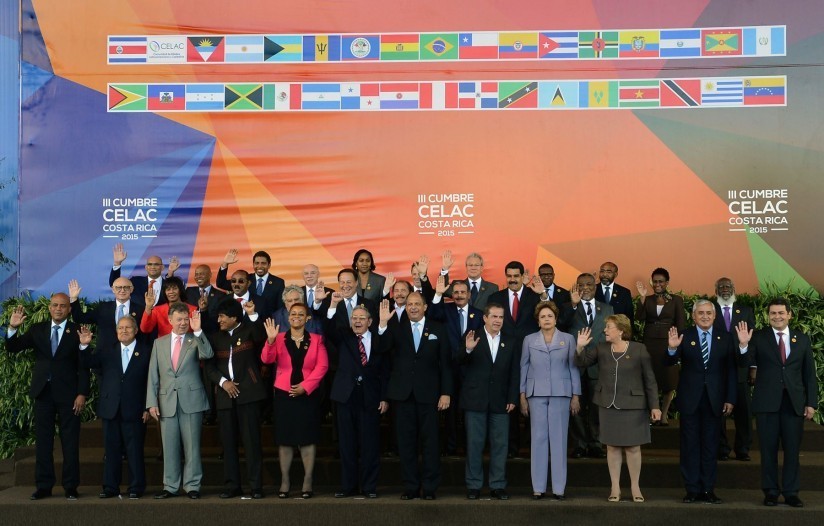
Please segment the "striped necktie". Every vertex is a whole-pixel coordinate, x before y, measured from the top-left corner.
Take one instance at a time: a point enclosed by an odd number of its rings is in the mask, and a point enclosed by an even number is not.
[[[704,367],[706,369],[708,364],[709,358],[709,351],[708,332],[704,331],[702,332],[701,349]]]

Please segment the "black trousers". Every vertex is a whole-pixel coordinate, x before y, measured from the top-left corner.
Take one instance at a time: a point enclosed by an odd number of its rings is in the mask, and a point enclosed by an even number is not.
[[[221,439],[223,447],[224,469],[224,479],[225,487],[230,490],[241,488],[239,457],[238,449],[239,445],[238,434],[243,444],[249,484],[252,490],[262,489],[262,453],[260,425],[261,421],[261,408],[262,402],[258,401],[242,404],[238,404],[236,400],[232,400],[232,408],[218,410],[218,415]]]
[[[55,417],[58,422],[60,439],[63,456],[62,483],[64,489],[76,489],[79,484],[79,449],[80,417],[73,412],[74,398],[68,399],[57,399],[49,383],[34,400],[34,418],[36,442],[36,456],[35,481],[37,489],[51,490],[56,482],[53,451],[54,447],[54,433]]]
[[[356,386],[347,402],[337,402],[336,414],[338,427],[338,438],[341,466],[341,492],[352,493],[359,491],[366,493],[375,493],[379,474],[380,456],[380,415],[378,407],[365,407],[362,386]]]
[[[713,411],[705,388],[695,412],[690,414],[680,413],[680,467],[687,492],[700,493],[714,491],[717,476],[718,450],[719,444],[718,440],[721,418]]]
[[[759,436],[761,459],[761,485],[765,495],[772,495],[797,496],[800,487],[799,462],[800,447],[803,429],[804,417],[796,414],[786,391],[784,391],[780,408],[778,412],[756,413],[756,422]],[[782,485],[778,485],[778,454],[779,442],[783,450]]]
[[[393,402],[396,409],[396,430],[404,492],[417,492],[421,487],[425,493],[434,493],[437,489],[441,480],[438,429],[437,403],[420,403],[416,401],[413,393],[407,400]],[[418,471],[418,444],[420,440],[421,445],[422,469]]]
[[[123,420],[119,411],[114,419],[103,419],[103,427],[105,454],[103,488],[107,491],[120,494],[120,483],[122,479],[122,466],[121,453],[126,453],[129,471],[129,493],[144,493],[146,486],[144,451],[146,425],[140,420]]]

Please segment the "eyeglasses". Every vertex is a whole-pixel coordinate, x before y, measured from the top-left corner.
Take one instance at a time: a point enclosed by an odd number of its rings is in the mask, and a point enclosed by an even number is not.
[[[114,285],[113,290],[118,291],[129,291],[133,289],[133,287],[131,286],[115,286]]]
[[[245,283],[248,281],[245,279],[233,279],[229,281],[232,283]]]

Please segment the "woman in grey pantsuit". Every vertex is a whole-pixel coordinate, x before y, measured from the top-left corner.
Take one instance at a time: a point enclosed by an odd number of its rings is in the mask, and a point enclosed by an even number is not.
[[[656,422],[662,417],[658,406],[657,387],[649,353],[643,344],[628,341],[631,336],[631,326],[628,318],[624,315],[607,316],[604,331],[606,342],[585,350],[586,345],[592,340],[590,328],[584,328],[578,333],[576,362],[585,368],[597,361],[599,366],[599,377],[593,398],[594,403],[599,407],[600,429],[600,441],[607,445],[607,458],[611,483],[609,502],[620,502],[620,475],[622,463],[622,452],[626,454],[633,502],[644,502],[639,485],[641,462],[641,444],[650,442],[649,418]]]
[[[533,489],[533,499],[539,500],[545,496],[547,483],[548,453],[551,457],[553,499],[564,500],[567,471],[567,435],[570,412],[577,414],[579,407],[579,397],[581,393],[580,374],[575,364],[575,341],[572,335],[557,330],[556,325],[559,313],[557,306],[551,301],[543,301],[536,306],[534,314],[541,330],[525,337],[523,344],[520,365],[520,406],[523,416],[531,416],[531,474]]]

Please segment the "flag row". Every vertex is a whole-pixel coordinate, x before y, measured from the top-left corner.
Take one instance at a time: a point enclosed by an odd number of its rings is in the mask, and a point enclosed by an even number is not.
[[[403,61],[534,60],[645,59],[675,59],[738,56],[786,56],[786,26],[754,26],[750,27],[584,31],[573,30],[419,33],[392,33],[388,34],[182,35],[108,36],[108,64],[289,63]]]
[[[541,109],[611,109],[787,106],[787,76],[759,76],[738,78],[639,79],[632,80],[490,81],[367,82],[355,83],[240,83],[108,84],[108,112],[203,112],[260,111],[463,110]]]

